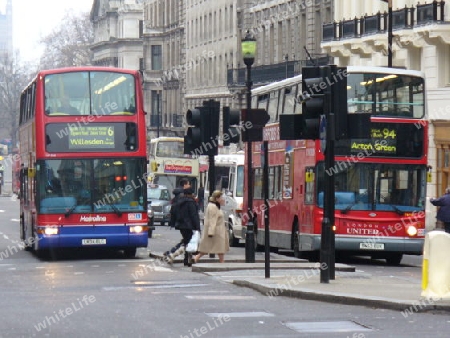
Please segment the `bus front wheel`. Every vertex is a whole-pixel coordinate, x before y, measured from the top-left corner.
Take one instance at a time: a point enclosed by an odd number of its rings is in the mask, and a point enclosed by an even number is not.
[[[395,266],[396,266],[400,265],[403,255],[400,253],[391,253],[393,254],[388,254],[385,258],[388,265]]]
[[[137,248],[135,247],[131,248],[128,248],[124,249],[124,254],[126,258],[134,258],[136,254],[137,250]]]

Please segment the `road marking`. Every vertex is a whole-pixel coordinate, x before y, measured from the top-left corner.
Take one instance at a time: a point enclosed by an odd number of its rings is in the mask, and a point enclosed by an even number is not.
[[[204,295],[196,295],[190,296],[192,295],[186,295],[185,297],[189,299],[208,300],[240,300],[251,299],[255,299],[255,297],[253,296],[220,296],[210,295],[212,296]]]
[[[234,318],[238,318],[265,317],[272,317],[276,316],[272,313],[264,312],[229,312],[225,313],[204,313],[207,315],[214,318],[227,317]]]

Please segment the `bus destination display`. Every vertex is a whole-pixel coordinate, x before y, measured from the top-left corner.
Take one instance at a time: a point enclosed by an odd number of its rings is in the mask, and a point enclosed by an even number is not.
[[[47,124],[45,128],[46,134],[46,151],[51,153],[66,152],[98,152],[133,151],[137,150],[136,123],[116,122],[114,123],[91,123],[84,125],[80,123],[53,123]]]
[[[87,126],[76,126],[68,127],[69,133],[69,149],[85,149],[98,148],[115,148],[114,131],[114,126],[104,126],[100,125],[94,126],[89,125]]]

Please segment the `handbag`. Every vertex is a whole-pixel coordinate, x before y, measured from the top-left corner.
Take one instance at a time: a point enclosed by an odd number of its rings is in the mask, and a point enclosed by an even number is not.
[[[189,242],[186,247],[186,252],[191,252],[189,253],[197,252],[200,240],[200,232],[197,230],[195,230]]]

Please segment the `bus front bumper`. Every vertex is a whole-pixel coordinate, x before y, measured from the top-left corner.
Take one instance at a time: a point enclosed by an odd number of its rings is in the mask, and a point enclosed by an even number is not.
[[[389,253],[400,253],[414,255],[423,255],[424,238],[388,237],[347,237],[336,235],[335,240],[335,251],[359,252],[363,256],[365,252],[369,255],[376,253],[378,254]],[[321,235],[300,234],[300,247],[302,251],[316,251],[321,249]]]
[[[58,233],[50,235],[44,234],[37,234],[36,247],[40,249],[58,248],[83,247],[127,248],[138,247],[148,247],[148,227],[144,226],[142,232],[130,232],[130,226],[82,226],[76,227],[66,226],[58,228]]]

